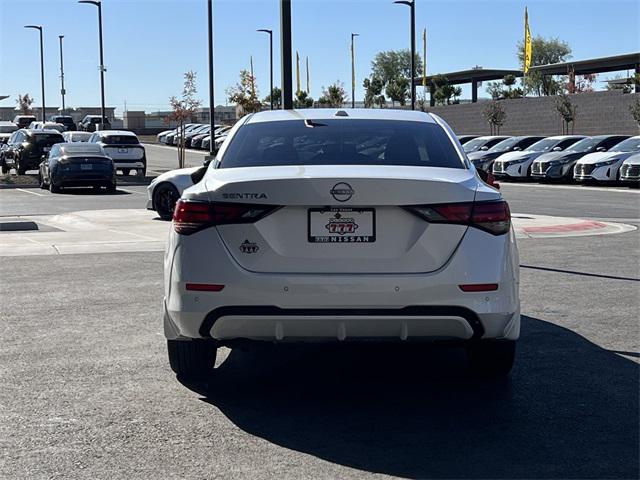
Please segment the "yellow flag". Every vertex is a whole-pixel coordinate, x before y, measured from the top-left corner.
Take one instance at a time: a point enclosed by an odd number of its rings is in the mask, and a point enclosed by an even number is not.
[[[426,78],[427,76],[427,33],[426,28],[424,28],[423,33],[423,71],[422,86],[426,88],[427,82]]]
[[[297,51],[296,52],[296,94],[299,94],[301,90],[300,83],[300,74],[299,55]]]
[[[527,7],[525,7],[525,13],[524,22],[525,26],[524,51],[524,64],[523,68],[524,74],[528,73],[531,64],[532,58],[532,45],[531,36],[528,19],[528,14]]]
[[[309,68],[308,55],[306,58],[306,92],[309,96],[310,92],[310,79]]]

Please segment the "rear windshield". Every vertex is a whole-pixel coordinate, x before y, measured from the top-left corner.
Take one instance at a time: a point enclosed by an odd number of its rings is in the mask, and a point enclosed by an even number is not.
[[[239,129],[228,146],[218,168],[231,168],[255,166],[297,165],[394,165],[443,167],[463,169],[464,166],[452,142],[440,126],[422,122],[379,120],[324,119],[315,121],[294,120],[246,124]]]
[[[0,125],[0,133],[12,133],[18,129],[17,125]]]
[[[64,143],[64,138],[59,134],[34,134],[33,136],[35,140],[35,145],[39,147],[51,146],[57,143]]]
[[[139,144],[139,140],[136,136],[126,135],[112,135],[108,136],[102,137],[101,141],[105,144],[110,145],[135,145]]]

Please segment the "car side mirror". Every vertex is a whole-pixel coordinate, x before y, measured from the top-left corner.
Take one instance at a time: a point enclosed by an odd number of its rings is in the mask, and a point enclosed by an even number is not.
[[[483,146],[479,149],[482,151],[487,151],[489,148],[490,147],[484,146]]]
[[[597,148],[596,151],[599,152],[605,152],[606,150],[606,148],[601,146]]]
[[[517,146],[513,148],[513,151],[520,151],[523,149],[519,146]]]
[[[554,147],[552,150],[553,152],[557,152],[562,151],[562,148],[558,147]]]

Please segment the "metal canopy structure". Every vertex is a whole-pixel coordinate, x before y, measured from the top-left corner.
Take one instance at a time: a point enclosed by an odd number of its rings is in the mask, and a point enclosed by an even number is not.
[[[636,73],[640,73],[640,52],[576,61],[569,61],[560,63],[537,66],[531,66],[530,72],[537,72],[543,75],[566,75],[570,69],[577,75],[584,75],[627,70],[635,70]]]
[[[479,81],[501,80],[508,75],[512,75],[516,77],[523,77],[523,72],[519,70],[499,69],[493,69],[475,68],[467,70],[445,73],[437,75],[430,75],[426,76],[426,82],[431,94],[431,106],[434,105],[433,91],[431,85],[432,80],[437,77],[442,76],[446,77],[449,84],[456,85],[472,83],[472,103],[477,102],[477,93]],[[422,77],[414,78],[414,85],[421,86],[423,81]]]
[[[0,101],[5,99],[10,97],[8,96],[10,95],[0,95]]]

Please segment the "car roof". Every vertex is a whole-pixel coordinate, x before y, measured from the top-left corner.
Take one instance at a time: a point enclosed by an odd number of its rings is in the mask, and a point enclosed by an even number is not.
[[[583,135],[561,135],[559,136],[550,136],[545,138],[548,139],[559,140],[572,139],[582,139],[587,137]]]
[[[64,143],[58,144],[60,148],[63,155],[71,156],[75,155],[98,154],[105,157],[105,153],[100,145],[87,143],[70,142],[68,143]]]
[[[358,108],[354,109],[332,108],[324,108],[320,109],[280,110],[272,110],[255,113],[249,117],[246,124],[276,121],[303,120],[321,120],[345,118],[363,120],[381,120],[412,121],[430,123],[436,123],[431,115],[420,111],[389,109],[368,109]],[[342,114],[337,115],[337,112],[345,112]]]
[[[40,128],[38,129],[22,129],[29,133],[40,133],[51,134],[55,134],[62,135],[60,134],[62,133],[57,130],[53,129]]]
[[[94,132],[97,133],[101,136],[134,136],[135,138],[136,134],[133,132],[122,130],[101,130],[101,131]]]

